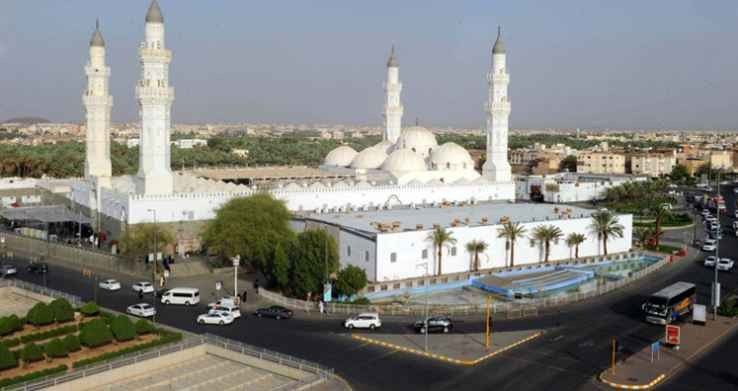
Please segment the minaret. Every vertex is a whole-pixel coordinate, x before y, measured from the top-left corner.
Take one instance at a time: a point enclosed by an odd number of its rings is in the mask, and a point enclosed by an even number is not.
[[[402,118],[404,110],[400,100],[402,85],[399,81],[399,67],[396,58],[394,44],[391,50],[390,56],[387,62],[387,79],[385,86],[386,97],[384,119],[385,117],[385,130],[383,136],[383,140],[389,141],[393,144],[397,142],[401,132]]]
[[[109,134],[111,111],[114,99],[109,94],[109,85],[110,69],[106,64],[105,57],[106,53],[105,44],[98,23],[90,41],[89,53],[90,58],[85,70],[88,80],[87,88],[82,98],[86,113],[86,143],[85,178],[105,187],[109,187],[111,175],[110,140]]]
[[[491,69],[487,76],[489,88],[488,93],[488,101],[485,108],[487,113],[486,130],[487,138],[486,161],[483,167],[483,175],[494,182],[508,182],[512,181],[511,168],[508,161],[508,132],[509,126],[508,122],[511,108],[508,95],[509,76],[506,69],[506,52],[501,35],[501,29],[498,27],[498,36],[492,50],[492,62]]]
[[[141,126],[139,158],[139,167],[136,183],[137,192],[141,194],[171,194],[173,190],[173,178],[170,166],[170,146],[171,106],[174,99],[174,89],[169,86],[169,64],[171,60],[171,51],[166,48],[163,16],[157,1],[153,0],[146,15],[145,38],[139,49],[140,60],[142,65],[141,77],[136,88],[136,93],[139,103],[141,122]]]

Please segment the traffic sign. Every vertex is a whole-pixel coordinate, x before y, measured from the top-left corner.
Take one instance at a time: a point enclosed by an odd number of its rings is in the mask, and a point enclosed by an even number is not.
[[[665,332],[666,330],[666,336],[665,340],[667,344],[674,345],[680,345],[680,327],[673,325],[666,325]]]

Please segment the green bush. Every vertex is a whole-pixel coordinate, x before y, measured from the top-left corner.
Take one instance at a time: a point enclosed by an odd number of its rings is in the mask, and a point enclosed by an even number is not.
[[[44,340],[51,338],[76,332],[78,329],[77,325],[68,325],[66,326],[59,327],[46,331],[32,334],[28,334],[20,337],[20,341],[23,343]]]
[[[117,341],[128,341],[134,339],[136,336],[136,329],[131,321],[126,315],[120,315],[113,319],[110,325],[110,328],[114,336]]]
[[[81,346],[80,341],[78,336],[73,334],[71,334],[66,336],[63,340],[63,341],[68,352],[76,352],[80,350]]]
[[[139,319],[135,324],[136,334],[141,335],[149,334],[155,331],[155,329],[153,325],[148,321],[144,319]]]
[[[2,370],[17,367],[18,363],[17,358],[14,353],[9,350],[8,347],[3,344],[0,344],[0,370]]]
[[[99,312],[99,308],[97,304],[93,302],[89,302],[80,307],[80,313],[85,316],[88,317],[95,316],[100,313]]]
[[[15,314],[9,316],[0,318],[0,336],[5,336],[13,333],[18,330],[22,329],[23,325],[20,320]]]
[[[45,303],[39,302],[31,308],[28,312],[26,317],[28,322],[36,326],[48,325],[54,322],[54,313],[52,309]]]
[[[68,369],[67,365],[62,365],[55,367],[42,370],[34,372],[28,374],[7,379],[0,380],[0,387],[7,387],[12,385],[26,382],[42,378],[51,375],[59,373],[66,372]]]
[[[112,322],[116,317],[117,316],[113,314],[108,312],[102,311],[100,312],[100,316],[104,322],[108,325],[110,325]]]
[[[182,339],[182,334],[159,329],[160,338],[154,340],[143,344],[130,347],[116,351],[106,353],[99,356],[74,362],[73,367],[78,368],[88,365],[110,360],[117,357],[129,354],[130,353],[144,350],[170,343],[176,342]]]
[[[60,298],[56,299],[49,304],[49,306],[52,310],[54,314],[54,319],[58,322],[66,322],[70,321],[74,319],[74,309],[66,299]]]
[[[55,358],[59,358],[68,356],[68,350],[64,342],[60,338],[56,338],[48,342],[45,346],[45,350],[47,357]]]
[[[80,343],[86,347],[93,348],[105,345],[111,342],[113,338],[111,331],[103,320],[99,319],[95,319],[83,325],[79,335]]]
[[[9,339],[5,339],[1,341],[0,340],[0,344],[1,344],[9,348],[11,348],[17,346],[21,343],[20,338],[11,338]]]
[[[20,352],[20,356],[23,361],[28,363],[31,362],[35,362],[44,359],[44,353],[41,347],[32,342],[25,345]]]

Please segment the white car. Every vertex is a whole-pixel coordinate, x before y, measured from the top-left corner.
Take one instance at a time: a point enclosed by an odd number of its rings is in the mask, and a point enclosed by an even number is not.
[[[367,328],[373,330],[381,327],[381,321],[379,317],[378,313],[362,313],[355,316],[349,318],[344,321],[344,327],[349,329],[358,328]]]
[[[8,264],[4,264],[0,265],[0,275],[2,276],[6,276],[13,275],[17,274],[17,270],[15,266]]]
[[[152,317],[156,314],[156,310],[151,304],[147,303],[138,303],[140,304],[135,304],[127,307],[126,312],[132,315],[140,317]]]
[[[714,243],[707,243],[707,240],[706,240],[702,247],[702,251],[709,252],[715,251],[716,249],[716,244]]]
[[[241,317],[240,307],[234,305],[230,305],[225,304],[221,306],[221,305],[213,307],[210,311],[213,311],[229,315],[235,319],[237,319]]]
[[[733,269],[734,265],[734,261],[728,258],[720,258],[718,262],[717,263],[717,269],[721,271],[729,271]]]
[[[152,283],[151,282],[141,281],[142,282],[137,282],[132,285],[132,289],[134,292],[153,293],[154,291],[154,287]]]
[[[114,279],[106,279],[106,280],[99,282],[99,288],[111,291],[116,291],[121,289],[121,283]]]
[[[738,187],[735,187],[733,190],[734,193],[737,194],[738,194]]]
[[[214,308],[218,306],[234,306],[235,304],[235,298],[232,296],[224,296],[216,301],[208,304],[208,308]]]
[[[208,313],[199,315],[197,318],[197,323],[202,324],[215,324],[222,325],[229,324],[233,323],[234,319],[231,315],[218,311],[211,310]]]
[[[704,261],[704,266],[707,267],[714,267],[717,260],[717,257],[712,255],[707,257],[706,257]]]

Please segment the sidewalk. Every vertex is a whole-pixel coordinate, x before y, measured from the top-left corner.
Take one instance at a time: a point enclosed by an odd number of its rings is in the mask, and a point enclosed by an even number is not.
[[[685,322],[677,325],[681,327],[681,343],[678,350],[662,345],[660,349],[660,359],[654,353],[653,364],[650,345],[615,365],[615,368],[610,368],[602,372],[599,377],[602,382],[614,388],[627,389],[651,389],[679,371],[686,365],[697,359],[699,355],[714,347],[721,340],[735,331],[738,324],[738,319],[721,317],[714,321],[708,316],[707,324],[703,326]]]

